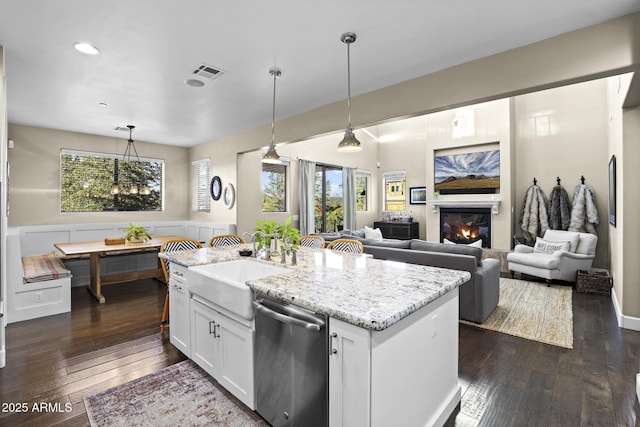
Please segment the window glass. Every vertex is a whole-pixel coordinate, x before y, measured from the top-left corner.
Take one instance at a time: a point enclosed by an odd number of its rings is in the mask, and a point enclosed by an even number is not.
[[[262,163],[262,212],[286,212],[286,182],[288,162],[280,164],[274,164]]]
[[[356,175],[356,211],[368,211],[368,196],[369,178],[369,174],[362,173],[358,172]]]
[[[145,211],[161,211],[163,207],[162,190],[164,164],[163,160],[142,158],[138,161],[125,161],[112,154],[108,154],[66,150],[61,150],[60,164],[61,176],[61,212]],[[119,194],[112,194],[112,188],[113,184],[118,184],[120,190]],[[148,194],[144,194],[144,188],[148,188]]]
[[[406,210],[406,173],[403,171],[397,171],[393,172],[385,172],[383,177],[384,204],[383,209],[385,211],[402,211]]]
[[[192,162],[193,195],[193,212],[210,212],[210,201],[211,201],[209,189],[210,183],[210,158],[198,160]]]
[[[315,220],[315,232],[333,232],[342,230],[343,226],[343,214],[344,216],[343,201],[342,168],[323,165],[316,165],[315,195],[315,207],[316,211]]]

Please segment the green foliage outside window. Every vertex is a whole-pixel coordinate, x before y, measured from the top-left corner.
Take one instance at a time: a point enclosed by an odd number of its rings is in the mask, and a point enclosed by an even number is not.
[[[115,211],[162,211],[162,181],[163,161],[123,161],[113,156],[94,153],[68,152],[62,151],[61,156],[61,212],[92,212]],[[128,183],[135,183],[140,187],[145,184],[150,187],[151,195],[127,195],[123,194],[113,195],[109,192],[114,181],[123,186]]]
[[[262,171],[262,212],[286,212],[286,165],[281,165],[263,164]]]

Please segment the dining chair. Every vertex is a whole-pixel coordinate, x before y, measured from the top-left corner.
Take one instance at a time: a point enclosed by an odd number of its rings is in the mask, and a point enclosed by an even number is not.
[[[192,239],[185,238],[181,239],[175,239],[166,241],[160,248],[160,252],[173,253],[202,248],[202,244],[198,241]],[[170,266],[170,262],[169,262],[163,258],[160,258],[162,268],[167,289],[160,328],[160,333],[163,333],[165,329],[169,327],[169,288]]]
[[[245,243],[245,240],[241,236],[233,234],[226,235],[220,235],[212,237],[209,242],[208,247],[223,247],[236,245]]]
[[[317,248],[325,248],[325,241],[322,236],[312,235],[307,235],[301,237],[299,245],[302,247]]]
[[[356,254],[360,254],[364,252],[363,244],[360,241],[351,239],[336,239],[331,242],[327,245],[327,249],[339,252],[346,252]]]

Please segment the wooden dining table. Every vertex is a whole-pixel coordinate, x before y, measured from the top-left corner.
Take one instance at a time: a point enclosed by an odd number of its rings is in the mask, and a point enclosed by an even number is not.
[[[128,253],[139,253],[153,251],[159,252],[160,248],[166,241],[184,238],[179,236],[157,236],[143,243],[134,243],[126,242],[123,244],[111,244],[107,245],[104,240],[100,241],[96,241],[61,243],[54,243],[55,247],[62,252],[64,256],[70,257],[88,255],[90,262],[90,282],[88,286],[89,292],[97,299],[99,303],[105,303],[106,300],[101,291],[102,286],[117,283],[121,283],[150,278],[164,279],[163,273],[159,257],[157,267],[152,269],[140,270],[107,275],[102,275],[100,269],[100,258],[106,256],[127,254]]]

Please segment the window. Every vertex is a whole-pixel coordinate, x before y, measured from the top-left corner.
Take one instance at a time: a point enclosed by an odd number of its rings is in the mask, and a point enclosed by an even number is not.
[[[369,183],[370,173],[363,171],[357,171],[356,176],[356,211],[368,211],[368,201]]]
[[[115,155],[99,153],[65,150],[61,150],[60,162],[61,178],[61,212],[65,213],[72,212],[135,211],[161,211],[163,206],[162,192],[164,161],[156,159],[140,159],[140,161],[124,161]],[[138,194],[128,194],[128,191],[123,191],[119,194],[111,194],[111,188],[113,183],[118,183],[123,189],[127,189],[134,184],[141,188],[146,185],[150,190],[150,194],[146,195]]]
[[[342,173],[342,168],[323,165],[316,165],[315,196],[315,207],[316,211],[315,220],[315,232],[332,232],[341,230],[343,227],[343,196]]]
[[[385,172],[383,175],[384,202],[383,209],[385,211],[402,211],[406,210],[406,175],[405,171],[396,171],[392,172]]]
[[[193,203],[192,210],[195,212],[210,212],[210,196],[209,192],[210,178],[210,158],[198,160],[192,162],[193,192]]]
[[[262,163],[262,212],[286,212],[287,193],[286,188],[286,183],[288,164],[286,160],[281,164],[272,164]]]

